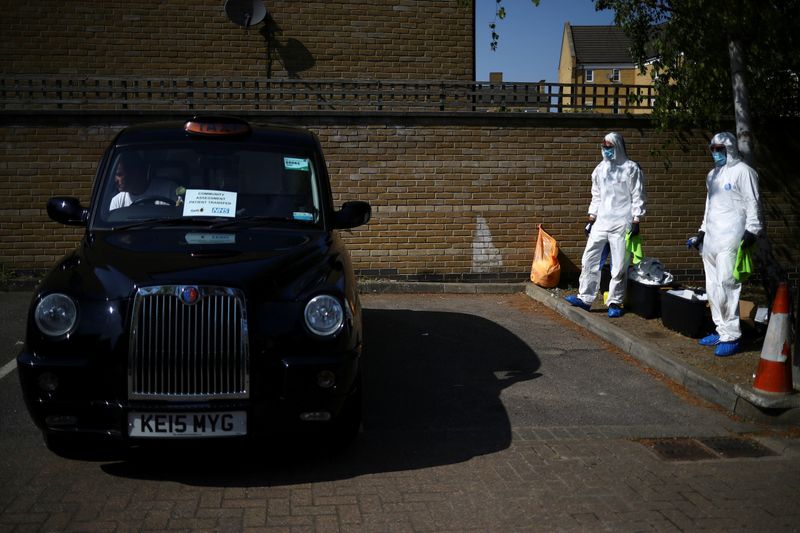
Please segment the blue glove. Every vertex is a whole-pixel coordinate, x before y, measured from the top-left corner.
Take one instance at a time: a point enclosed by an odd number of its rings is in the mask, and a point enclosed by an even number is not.
[[[630,234],[632,237],[640,234],[640,224],[637,222],[633,222],[631,225]]]
[[[701,230],[697,235],[689,238],[686,242],[687,249],[690,248],[694,248],[698,250],[700,246],[703,242],[705,233]]]
[[[594,223],[594,221],[589,221],[584,228],[585,234],[588,237],[590,235],[592,227]]]

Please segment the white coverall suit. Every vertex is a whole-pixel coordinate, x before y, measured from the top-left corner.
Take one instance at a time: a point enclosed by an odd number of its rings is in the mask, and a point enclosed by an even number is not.
[[[727,158],[725,164],[710,171],[706,178],[707,194],[704,218],[700,228],[705,234],[701,250],[705,273],[707,293],[713,319],[721,342],[737,341],[741,336],[739,312],[739,301],[741,284],[734,279],[733,275],[738,249],[746,230],[757,236],[762,229],[759,208],[758,175],[751,167],[741,160],[734,135],[730,133],[719,133],[712,138],[711,145],[725,145]]]
[[[640,219],[645,213],[646,196],[644,175],[638,164],[627,157],[623,137],[612,131],[603,139],[614,144],[614,157],[600,162],[592,173],[592,198],[588,213],[595,218],[582,259],[582,269],[579,280],[578,298],[591,306],[598,292],[601,275],[601,254],[607,242],[610,247],[611,263],[612,267],[607,304],[623,305],[628,261],[625,243],[625,237],[634,218]]]

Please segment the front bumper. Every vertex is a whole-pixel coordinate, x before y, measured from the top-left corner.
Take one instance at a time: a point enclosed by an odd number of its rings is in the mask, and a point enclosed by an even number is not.
[[[343,410],[347,399],[359,385],[360,353],[359,349],[330,355],[286,357],[252,366],[250,378],[250,398],[241,400],[213,400],[198,402],[174,401],[133,401],[127,399],[125,367],[99,368],[86,359],[45,360],[23,350],[17,358],[20,382],[27,407],[36,425],[46,433],[68,433],[100,435],[116,439],[135,440],[129,436],[128,416],[131,412],[172,413],[246,412],[247,437],[268,436],[276,433],[312,431],[335,422]]]

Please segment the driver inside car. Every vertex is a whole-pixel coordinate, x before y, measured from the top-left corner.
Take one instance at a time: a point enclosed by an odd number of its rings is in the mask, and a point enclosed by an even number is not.
[[[152,180],[148,178],[145,164],[134,153],[120,155],[114,175],[114,180],[119,192],[110,200],[109,211],[129,206],[138,201],[152,201],[151,203],[158,205],[175,205],[176,198],[176,188],[173,182],[165,180]]]

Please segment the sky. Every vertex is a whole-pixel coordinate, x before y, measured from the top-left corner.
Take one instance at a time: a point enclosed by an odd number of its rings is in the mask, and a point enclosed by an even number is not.
[[[475,42],[476,52],[476,81],[489,81],[489,72],[502,72],[504,82],[533,82],[538,81],[557,82],[558,66],[564,23],[568,22],[573,25],[612,25],[614,12],[610,10],[596,12],[593,0],[540,0],[540,5],[536,6],[529,0],[503,0],[507,18],[497,21],[497,32],[500,36],[497,48],[494,52],[490,49],[491,33],[489,26],[495,19],[496,0],[476,0]]]

